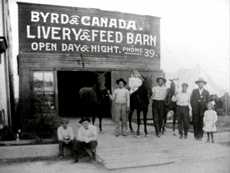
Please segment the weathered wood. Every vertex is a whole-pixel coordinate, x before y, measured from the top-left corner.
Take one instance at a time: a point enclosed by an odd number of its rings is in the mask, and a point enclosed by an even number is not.
[[[65,7],[39,4],[19,3],[19,32],[21,33],[19,37],[19,58],[20,98],[20,115],[23,117],[30,117],[32,106],[31,100],[32,96],[32,76],[34,71],[49,71],[53,72],[54,76],[56,114],[58,114],[58,89],[57,84],[58,82],[57,71],[80,71],[111,72],[111,87],[113,90],[116,86],[115,81],[121,77],[127,81],[132,70],[138,70],[147,77],[151,78],[154,84],[156,76],[163,73],[160,69],[160,18],[157,17],[105,11],[97,9],[93,9]],[[32,44],[39,44],[54,43],[58,45],[56,50],[40,49],[34,50]],[[89,47],[90,51],[85,52],[81,50],[68,51],[61,46],[67,44]],[[112,27],[106,25],[100,26],[92,22],[92,18],[99,20],[105,19],[109,21],[118,22]],[[92,49],[92,45],[105,46],[111,46],[118,47],[117,51],[101,51]],[[74,24],[70,21],[62,22],[64,21],[56,22],[63,16],[66,20],[77,16],[76,20],[83,18],[88,18],[83,22],[80,20]],[[87,34],[89,39],[81,39],[81,36],[84,36],[83,31]],[[127,24],[124,28],[120,26],[119,21]],[[41,16],[45,13],[49,15],[46,20]],[[130,35],[140,36],[135,39],[129,38]],[[54,20],[51,14],[60,16]],[[121,41],[114,32],[123,37]],[[84,25],[84,22],[91,21],[90,25]],[[78,31],[79,36],[71,32]],[[154,38],[149,43],[148,38]],[[98,36],[103,33],[102,37]]]

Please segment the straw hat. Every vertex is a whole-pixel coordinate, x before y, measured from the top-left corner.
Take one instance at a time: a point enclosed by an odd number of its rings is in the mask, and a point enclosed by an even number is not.
[[[157,83],[159,83],[159,81],[161,78],[164,82],[165,84],[167,80],[163,77],[157,77],[156,80]]]
[[[90,122],[90,119],[88,118],[83,118],[78,122],[81,124],[86,121]]]
[[[127,83],[123,78],[119,78],[121,79],[116,80],[117,85],[118,84],[122,81],[124,84],[125,86]]]
[[[199,79],[195,81],[196,84],[201,83],[207,84],[207,82],[202,78],[197,78]]]

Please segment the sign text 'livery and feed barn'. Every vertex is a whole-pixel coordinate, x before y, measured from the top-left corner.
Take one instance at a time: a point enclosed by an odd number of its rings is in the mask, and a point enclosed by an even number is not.
[[[87,56],[102,56],[106,57],[121,56],[156,58],[160,57],[160,34],[159,18],[149,16],[145,16],[123,13],[103,11],[102,10],[66,7],[34,4],[19,3],[19,26],[20,52],[60,53],[77,54],[81,53]]]

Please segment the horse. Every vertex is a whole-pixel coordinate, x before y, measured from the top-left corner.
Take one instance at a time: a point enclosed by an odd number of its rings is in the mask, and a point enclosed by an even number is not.
[[[173,131],[175,131],[176,119],[176,102],[172,101],[172,97],[175,96],[176,92],[176,87],[175,80],[178,80],[176,79],[171,79],[170,82],[171,82],[170,85],[169,89],[168,89],[165,101],[165,116],[163,117],[163,121],[161,129],[162,131],[162,133],[164,133],[166,124],[167,122],[167,114],[169,111],[173,111]]]
[[[111,102],[108,92],[107,88],[103,88],[105,89],[99,89],[97,92],[98,103],[97,104],[97,112],[96,116],[93,117],[93,121],[92,121],[94,125],[94,123],[97,116],[99,119],[99,128],[101,132],[102,130],[102,118],[105,117],[111,117]]]
[[[130,95],[130,110],[128,118],[129,120],[129,128],[131,132],[133,132],[132,123],[132,116],[135,110],[137,111],[137,129],[136,134],[139,135],[140,135],[140,122],[141,124],[140,116],[141,112],[143,112],[144,128],[145,135],[147,135],[148,134],[147,129],[147,116],[148,110],[149,100],[151,96],[151,86],[149,82],[151,81],[144,77],[143,77],[144,79],[142,85],[134,92]]]
[[[102,116],[100,115],[100,111],[99,106],[101,102],[100,95],[99,91],[96,85],[95,85],[92,87],[89,86],[83,87],[79,90],[81,115],[81,118],[88,117],[92,119],[92,123],[94,126],[96,118],[97,116],[99,119],[99,128],[101,132],[102,130]]]

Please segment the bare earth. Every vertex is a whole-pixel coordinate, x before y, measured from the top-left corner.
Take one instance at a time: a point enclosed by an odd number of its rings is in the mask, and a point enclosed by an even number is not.
[[[0,163],[0,173],[59,173],[66,172],[70,173],[74,172],[85,173],[95,173],[100,172],[104,173],[108,172],[117,173],[134,173],[145,172],[168,173],[166,172],[175,173],[188,173],[192,172],[201,173],[230,173],[230,132],[215,133],[216,143],[214,144],[208,144],[205,142],[206,138],[204,137],[203,141],[194,141],[192,134],[189,134],[189,138],[185,140],[178,139],[178,136],[173,136],[170,128],[167,130],[166,134],[160,138],[155,138],[153,128],[149,127],[150,136],[146,137],[142,134],[139,138],[131,134],[127,137],[114,137],[113,132],[113,125],[109,122],[104,125],[105,132],[99,135],[98,158],[99,162],[94,162],[88,163],[84,161],[80,161],[79,163],[75,163],[71,160],[39,161],[16,163]]]

